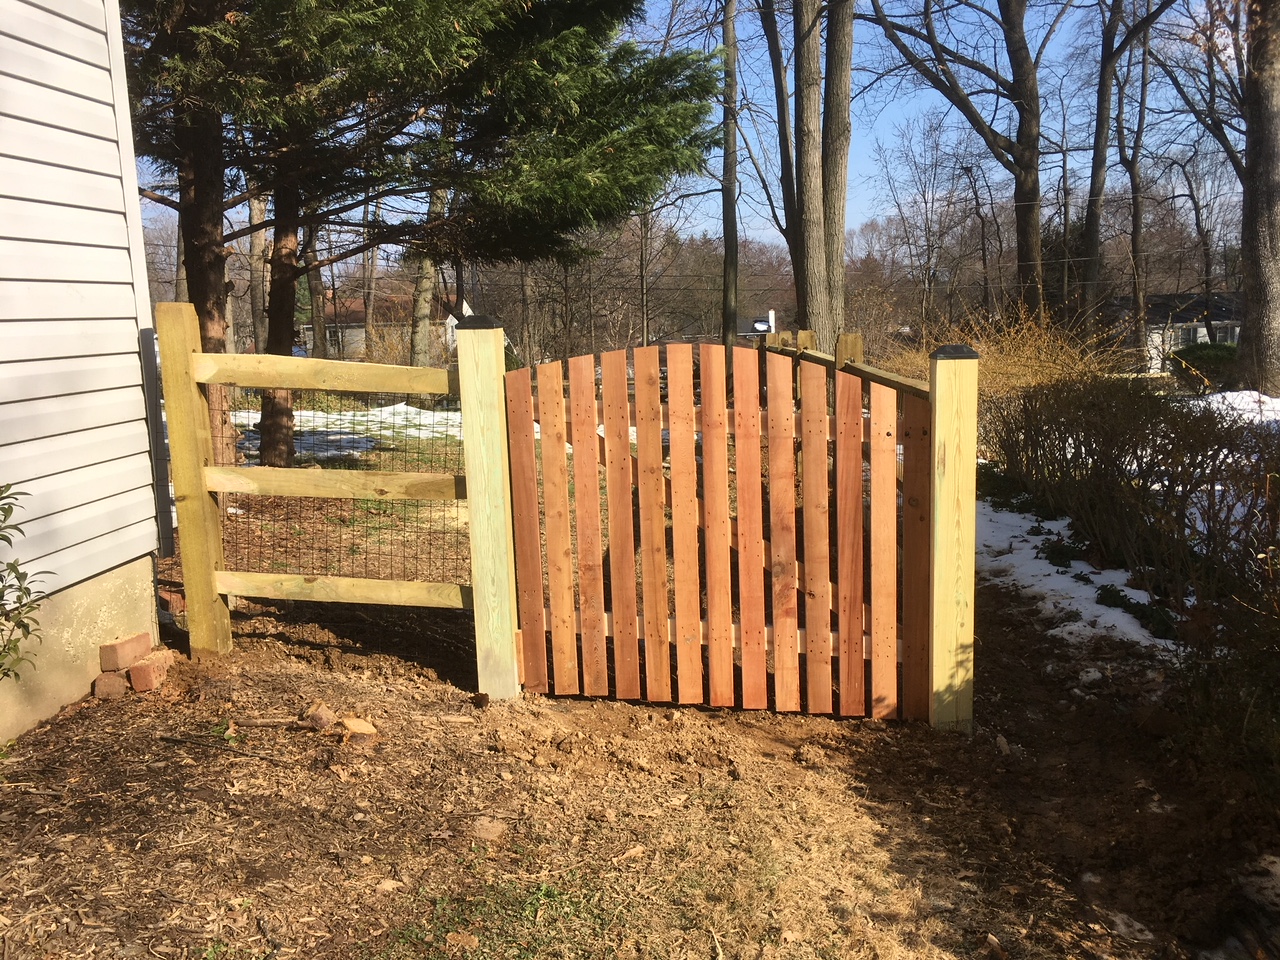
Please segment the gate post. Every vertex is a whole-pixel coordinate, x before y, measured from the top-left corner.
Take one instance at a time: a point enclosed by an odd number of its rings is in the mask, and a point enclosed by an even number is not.
[[[191,376],[191,358],[202,351],[199,324],[194,307],[188,303],[158,303],[155,318],[160,354],[171,463],[192,659],[228,654],[233,646],[227,597],[219,594],[214,576],[223,566],[222,513],[215,496],[207,490],[203,469],[215,463],[208,400]],[[157,502],[164,500],[158,491]]]
[[[973,733],[973,665],[976,526],[977,388],[978,354],[965,344],[940,347],[931,354],[931,486],[932,516],[930,594],[930,657],[931,697],[929,717],[931,727]]]
[[[471,551],[472,589],[476,631],[479,691],[499,699],[517,697],[520,691],[515,612],[516,602],[507,429],[504,383],[505,363],[505,339],[502,327],[490,317],[469,317],[457,322],[456,333]]]

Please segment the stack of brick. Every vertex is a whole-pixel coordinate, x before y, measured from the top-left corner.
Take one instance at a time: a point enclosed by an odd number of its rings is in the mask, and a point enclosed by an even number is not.
[[[175,658],[172,650],[164,647],[152,649],[152,636],[148,633],[140,633],[100,646],[100,664],[102,672],[93,683],[93,695],[100,699],[113,699],[123,696],[131,690],[146,691],[158,689],[162,684]]]

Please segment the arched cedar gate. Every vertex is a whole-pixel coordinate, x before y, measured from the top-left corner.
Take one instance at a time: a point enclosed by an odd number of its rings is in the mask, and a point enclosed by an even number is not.
[[[965,348],[946,348],[934,357],[932,386],[819,355],[735,348],[730,385],[723,346],[674,344],[574,358],[566,366],[550,363],[505,374],[522,679],[527,690],[640,700],[931,720],[935,725],[969,729],[971,713],[976,356]]]

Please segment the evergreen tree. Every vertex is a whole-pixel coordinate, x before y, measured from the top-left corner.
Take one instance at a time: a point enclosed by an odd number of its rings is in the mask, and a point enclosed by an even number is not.
[[[614,39],[619,26],[640,9],[636,0],[387,0],[125,1],[123,14],[130,48],[139,153],[175,171],[191,297],[201,318],[206,350],[218,350],[225,323],[226,244],[249,231],[223,231],[224,211],[248,198],[230,195],[229,182],[248,182],[273,198],[272,282],[268,300],[268,351],[287,354],[292,344],[297,281],[304,273],[382,243],[411,243],[438,261],[492,261],[575,254],[572,233],[584,226],[617,220],[658,191],[670,176],[699,169],[712,138],[706,124],[718,79],[710,59],[695,54],[650,55]],[[298,262],[299,230],[332,222],[377,198],[400,198],[401,214],[372,224],[362,241],[325,259]],[[291,459],[290,416],[280,397],[281,408],[264,409],[264,462],[285,466]],[[427,196],[444,192],[449,201],[428,218]]]

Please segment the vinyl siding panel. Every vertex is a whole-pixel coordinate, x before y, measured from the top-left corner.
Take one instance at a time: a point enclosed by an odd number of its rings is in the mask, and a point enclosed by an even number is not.
[[[72,509],[31,520],[23,519],[25,535],[19,543],[23,560],[35,566],[44,566],[42,558],[150,519],[154,522],[155,507],[150,486],[128,491],[78,506]],[[0,563],[5,559],[7,548],[0,544]]]
[[[96,320],[29,321],[0,322],[0,363],[24,360],[31,361],[112,354],[126,354],[138,350],[138,333],[134,320],[123,318]]]
[[[141,388],[141,367],[136,353],[98,356],[87,356],[30,362],[17,362],[0,365],[0,404],[113,390],[128,387]]]
[[[110,63],[103,21],[91,25],[70,19],[52,10],[18,0],[6,8],[6,15],[0,23],[0,35],[34,45],[38,45],[55,53],[64,61],[77,61],[96,66],[104,73],[108,71]],[[7,61],[0,61],[4,63],[3,70],[17,75],[45,78],[48,71],[29,71],[15,68]],[[102,89],[91,91],[98,96],[102,96]],[[109,79],[102,83],[109,92]]]
[[[9,198],[0,196],[0,239],[70,244],[128,249],[127,223],[123,213],[96,211]]]
[[[11,23],[0,27],[0,71],[11,76],[39,78],[41,84],[85,99],[110,103],[109,71],[101,66],[68,57],[59,52],[31,44],[7,35]],[[45,15],[48,19],[65,24],[62,20]],[[78,33],[87,33],[83,28],[75,27]]]
[[[89,100],[49,87],[5,74],[0,75],[0,113],[77,133],[117,142],[115,115],[112,105],[96,100]],[[23,150],[22,144],[0,143],[0,151],[17,153]],[[7,0],[6,6],[13,1]]]
[[[17,154],[20,146],[22,159],[89,172],[109,170],[119,164],[119,147],[114,141],[7,115],[0,112],[0,154]],[[0,195],[29,199],[29,191],[24,183],[12,181],[0,181]]]
[[[19,185],[25,199],[71,206],[85,207],[94,210],[124,213],[123,187],[119,175],[89,173],[0,155],[0,183],[12,182]]]
[[[134,287],[128,282],[109,284],[64,283],[53,284],[24,281],[0,281],[0,322],[19,319],[24,321],[129,318],[131,323],[136,323],[133,317],[136,310]]]
[[[0,239],[0,279],[105,283],[118,279],[121,274],[132,269],[128,250],[95,247],[81,247],[73,245]]]
[[[152,552],[156,549],[155,520],[148,518],[58,552],[44,556],[33,563],[33,568],[44,573],[38,586],[49,594],[99,575],[124,563]]]
[[[0,483],[11,482],[30,495],[22,500],[23,537],[11,548],[0,549],[0,561],[16,556],[45,573],[41,588],[57,591],[156,550],[157,530],[146,404],[139,347],[140,328],[150,324],[137,189],[128,118],[117,0],[0,0]]]
[[[101,32],[106,31],[106,13],[104,5],[100,0],[22,0],[23,5],[51,13]]]
[[[25,481],[20,488],[30,496],[24,500],[22,523],[25,530],[44,516],[59,514],[104,499],[102,491],[131,491],[148,488],[152,480],[149,455],[145,452],[42,478]],[[37,508],[44,512],[38,516],[35,512]]]
[[[141,391],[135,387],[116,390],[51,398],[0,405],[0,435],[14,443],[112,424],[144,420],[146,411]]]
[[[118,458],[148,453],[148,433],[140,422],[122,423],[0,446],[0,463],[4,464],[6,481],[25,491],[31,489],[33,481],[110,462]]]

